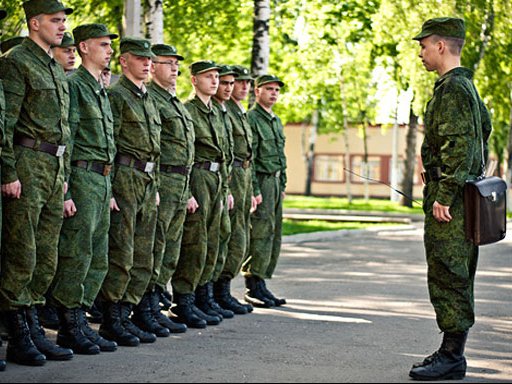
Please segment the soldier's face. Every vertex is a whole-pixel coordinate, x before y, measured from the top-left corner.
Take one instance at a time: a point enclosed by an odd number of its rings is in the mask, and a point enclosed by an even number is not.
[[[153,61],[151,72],[156,81],[166,89],[175,88],[176,83],[178,75],[179,67],[179,61],[176,57],[168,56],[157,56]]]
[[[235,80],[234,89],[233,87],[232,97],[236,100],[240,102],[240,101],[245,100],[249,93],[250,89],[250,81],[248,80]]]
[[[235,77],[232,75],[228,75],[226,76],[222,76],[219,81],[219,86],[216,95],[217,98],[221,100],[226,101],[230,99],[232,94],[235,81]]]
[[[102,37],[100,38],[92,38],[85,41],[81,46],[82,51],[82,55],[95,66],[98,70],[102,70],[109,65],[113,52],[112,45],[110,37]]]
[[[255,89],[256,101],[263,106],[269,109],[273,107],[278,100],[280,92],[280,87],[278,83],[274,82],[273,83],[269,83]]]
[[[150,72],[151,62],[151,58],[147,57],[140,56],[136,56],[132,54],[128,54],[121,62],[123,69],[137,81],[143,81],[147,80]]]
[[[419,41],[420,47],[420,52],[419,56],[422,60],[422,62],[427,71],[432,71],[437,70],[438,66],[440,42],[433,36],[429,36],[424,38]]]
[[[48,45],[60,45],[62,41],[66,27],[65,23],[67,19],[65,13],[63,11],[50,15],[42,14],[32,18],[30,23],[32,30],[36,32],[41,40]]]
[[[52,52],[55,60],[63,67],[66,72],[71,71],[74,69],[76,61],[76,47],[72,46],[73,47],[64,47],[66,48],[56,47],[52,48]]]
[[[219,84],[219,72],[216,70],[211,70],[206,72],[196,75],[192,77],[192,82],[197,92],[207,96],[214,96],[217,92]]]

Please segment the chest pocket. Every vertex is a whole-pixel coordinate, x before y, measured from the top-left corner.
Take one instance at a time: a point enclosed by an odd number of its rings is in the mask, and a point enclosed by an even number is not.
[[[25,101],[27,105],[26,112],[30,115],[33,120],[38,121],[49,126],[55,126],[56,122],[61,119],[61,109],[60,100],[57,94],[57,87],[52,78],[47,76],[28,76],[28,82],[30,89],[25,95]]]
[[[269,126],[263,126],[257,125],[257,133],[260,139],[259,146],[259,154],[262,158],[267,157],[274,157],[279,155],[276,138],[275,139],[274,134]]]
[[[182,143],[186,142],[186,131],[191,129],[194,125],[187,127],[187,124],[192,124],[192,121],[188,121],[185,117],[183,117],[175,111],[167,109],[161,110],[162,126],[162,131],[161,133],[162,139],[166,139],[174,142],[178,142]]]

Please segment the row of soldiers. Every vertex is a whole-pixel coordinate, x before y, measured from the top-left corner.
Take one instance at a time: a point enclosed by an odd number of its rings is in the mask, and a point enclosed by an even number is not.
[[[121,78],[106,90],[102,74],[113,56],[112,40],[119,38],[102,24],[80,25],[71,32],[82,64],[68,77],[52,56],[51,46],[61,46],[67,17],[74,11],[57,0],[27,0],[23,4],[30,35],[0,57],[0,75],[4,85],[0,104],[3,215],[0,285],[0,311],[8,330],[7,361],[31,366],[43,365],[46,360],[70,360],[74,354],[96,354],[116,350],[118,346],[135,346],[190,329],[219,324],[222,319],[252,312],[252,306],[270,307],[285,304],[285,299],[275,297],[264,282],[272,277],[280,253],[282,205],[286,183],[283,125],[272,111],[284,82],[272,75],[263,75],[254,80],[256,104],[248,113],[243,106],[253,80],[247,69],[203,60],[189,65],[195,95],[183,104],[175,95],[181,57],[174,46],[163,44],[151,45],[146,39],[122,38],[120,44]],[[57,308],[60,322],[56,344],[47,338],[37,310],[45,301]],[[230,282],[241,270],[246,280],[245,305],[231,295]],[[98,333],[90,327],[85,312],[96,303],[103,317]],[[159,302],[169,283],[172,287],[172,314],[162,314]],[[7,14],[0,11],[0,20]]]

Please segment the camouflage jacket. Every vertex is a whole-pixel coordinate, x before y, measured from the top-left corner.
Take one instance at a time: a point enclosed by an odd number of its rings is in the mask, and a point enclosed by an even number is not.
[[[472,73],[468,68],[458,67],[445,74],[436,81],[433,96],[427,105],[425,116],[425,136],[421,151],[423,166],[428,170],[437,167],[441,168],[442,175],[435,200],[446,206],[451,206],[457,195],[461,194],[466,180],[474,179],[482,174],[482,159],[487,157],[487,141],[491,132],[492,128],[489,114],[472,81]]]
[[[162,123],[161,138],[161,158],[160,163],[164,165],[192,167],[194,159],[194,142],[195,138],[192,118],[185,107],[177,97],[172,95],[153,81],[148,87],[148,91],[153,98],[158,109]]]
[[[233,156],[233,134],[232,136],[233,129],[230,117],[229,116],[226,107],[215,100],[212,100],[214,107],[218,109],[223,125],[226,139],[223,142],[223,151],[225,155],[225,160],[222,165],[222,169],[221,173],[223,176],[223,188],[227,194],[229,187],[229,175],[231,174],[234,157]]]
[[[107,92],[86,68],[81,66],[69,77],[70,101],[70,107],[69,120],[71,131],[70,149],[71,155],[71,161],[81,160],[102,162],[109,164],[113,164],[116,151],[114,140],[113,117]],[[69,178],[70,171],[68,167],[66,174]]]
[[[2,152],[2,184],[13,182],[17,180],[16,163],[13,150],[13,139],[15,135],[19,135],[56,145],[67,144],[70,134],[68,122],[69,106],[69,91],[66,77],[61,66],[30,38],[25,38],[23,43],[15,47],[0,58],[0,76],[3,80],[5,97],[5,145]]]
[[[275,115],[271,115],[256,103],[254,107],[248,112],[248,119],[252,129],[253,139],[254,166],[253,167],[253,187],[255,197],[261,193],[256,175],[257,173],[272,174],[279,171],[281,172],[280,181],[281,187],[284,192],[287,180],[286,173],[286,159],[284,150],[285,146],[285,142],[284,129],[280,119]]]
[[[252,158],[252,145],[253,137],[251,127],[248,120],[246,112],[242,110],[238,104],[232,100],[228,100],[225,104],[229,114],[233,129],[233,140],[234,150],[233,148],[234,155],[234,159],[241,161],[245,161]]]

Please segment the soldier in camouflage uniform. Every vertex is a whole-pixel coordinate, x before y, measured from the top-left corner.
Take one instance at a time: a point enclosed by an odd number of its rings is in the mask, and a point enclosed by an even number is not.
[[[96,354],[102,351],[116,351],[116,343],[104,339],[88,326],[84,309],[92,306],[101,286],[108,269],[108,234],[110,223],[110,200],[112,196],[110,174],[115,155],[113,119],[107,92],[101,80],[101,72],[112,56],[111,40],[119,37],[109,32],[103,24],[87,24],[75,28],[73,32],[83,64],[69,77],[70,99],[70,110],[69,119],[71,131],[70,154],[67,159],[66,176],[69,186],[64,205],[64,221],[60,236],[58,269],[52,285],[51,296],[52,300],[60,310],[61,324],[57,337],[59,344],[71,348],[76,354]]]
[[[35,304],[44,304],[44,296],[54,276],[57,264],[57,252],[60,229],[62,225],[64,196],[67,188],[64,178],[64,155],[70,134],[67,117],[69,112],[69,90],[64,72],[48,53],[52,44],[60,44],[65,28],[66,16],[73,12],[57,0],[31,0],[23,3],[29,30],[29,36],[0,59],[0,73],[4,86],[6,111],[5,132],[5,145],[2,151],[2,191],[4,199],[3,226],[2,271],[0,278],[0,306],[9,327],[9,341],[6,360],[27,365],[43,365],[46,359],[59,360],[69,360],[74,356],[71,350],[59,347],[47,339],[39,321]]]
[[[433,97],[428,103],[425,114],[425,137],[422,147],[422,158],[425,169],[424,177],[426,183],[424,191],[425,230],[424,239],[428,269],[428,282],[430,297],[436,313],[437,324],[444,334],[442,344],[438,351],[413,366],[409,374],[415,380],[426,380],[463,379],[466,369],[464,348],[469,328],[474,324],[474,282],[479,248],[466,239],[464,224],[463,189],[466,180],[474,180],[483,173],[482,166],[491,129],[490,117],[472,81],[472,71],[460,66],[460,58],[465,36],[465,27],[462,19],[450,18],[437,18],[424,22],[421,33],[413,38],[420,42],[420,56],[427,71],[436,71],[440,77],[435,84]]]
[[[272,111],[273,105],[277,102],[280,90],[285,84],[278,78],[272,75],[262,75],[255,80],[255,89],[256,101],[255,105],[249,112],[249,121],[252,128],[254,161],[253,174],[253,186],[258,206],[256,211],[251,218],[252,228],[249,255],[243,266],[243,273],[247,287],[245,297],[246,301],[256,306],[265,307],[279,306],[286,303],[285,299],[275,297],[266,286],[265,279],[270,279],[276,267],[280,253],[281,246],[282,218],[282,204],[285,197],[286,180],[286,159],[284,151],[285,139],[281,120]]]
[[[155,101],[162,121],[160,175],[159,193],[161,198],[158,213],[157,229],[155,237],[153,274],[147,292],[149,296],[154,316],[160,323],[174,333],[180,333],[185,332],[187,328],[185,324],[175,323],[169,318],[160,312],[160,298],[166,291],[166,287],[173,275],[178,261],[183,230],[183,226],[187,213],[187,208],[190,197],[190,189],[189,182],[194,156],[194,142],[195,138],[192,118],[182,103],[176,96],[176,81],[178,76],[179,62],[184,59],[172,45],[158,44],[151,47],[156,56],[152,66],[152,80],[148,87],[149,92]]]
[[[180,255],[176,271],[172,279],[173,301],[178,305],[172,309],[177,321],[193,328],[203,328],[207,325],[218,325],[221,320],[217,312],[209,307],[208,283],[210,280],[216,263],[219,246],[219,232],[222,203],[221,192],[223,180],[226,176],[222,164],[226,158],[223,150],[227,138],[219,110],[212,105],[211,97],[216,94],[219,82],[218,76],[219,68],[213,61],[198,61],[190,66],[192,83],[195,89],[195,97],[184,103],[193,120],[195,136],[195,158],[190,180],[191,192],[198,206],[194,213],[189,213],[185,221]]]
[[[104,318],[99,333],[107,339],[115,341],[120,345],[137,346],[139,342],[150,343],[156,341],[156,334],[160,336],[169,336],[169,330],[159,325],[141,300],[145,293],[150,280],[153,268],[153,246],[157,218],[158,192],[158,165],[160,153],[160,138],[161,122],[158,111],[144,84],[149,75],[152,56],[151,45],[149,41],[137,38],[122,38],[121,43],[121,55],[120,59],[123,75],[117,83],[109,89],[109,96],[114,119],[114,131],[117,150],[112,184],[113,196],[111,203],[111,224],[109,234],[109,269],[101,290],[100,296],[104,313]],[[130,320],[132,309],[135,313]]]
[[[58,63],[62,65],[65,72],[68,77],[75,70],[76,56],[76,52],[77,50],[75,41],[72,36],[70,32],[65,32],[64,36],[60,45],[52,45],[52,53],[55,59]]]
[[[233,71],[238,74],[235,78],[231,98],[224,103],[231,121],[232,127],[234,160],[229,185],[234,201],[234,207],[229,213],[231,235],[226,252],[227,256],[222,270],[216,272],[214,289],[216,301],[224,308],[232,311],[237,314],[245,314],[252,311],[252,304],[242,304],[230,294],[230,281],[239,274],[242,264],[247,254],[249,244],[251,208],[255,207],[255,201],[252,191],[252,132],[245,109],[242,104],[250,90],[252,78],[248,69],[241,66],[232,66]]]

